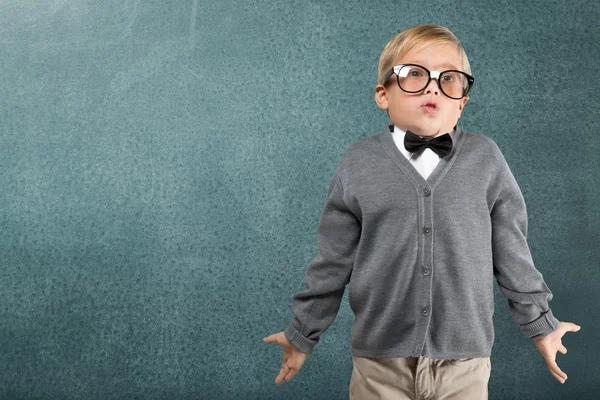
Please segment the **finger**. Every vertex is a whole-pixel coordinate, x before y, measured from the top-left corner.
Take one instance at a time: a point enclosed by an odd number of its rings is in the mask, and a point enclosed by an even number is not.
[[[561,326],[565,332],[570,332],[568,331],[575,332],[576,332],[580,330],[581,328],[582,327],[578,325],[570,322],[565,322],[561,324]]]
[[[294,369],[290,369],[288,373],[285,378],[285,381],[289,381],[296,375],[298,371]]]
[[[264,338],[263,339],[264,342],[267,343],[272,343],[276,342],[276,338],[275,340],[274,335],[270,335]]]
[[[564,379],[557,374],[551,370],[550,371],[550,372],[555,378],[557,380],[561,383],[564,383],[565,381],[565,379]]]
[[[279,339],[277,334],[273,334],[263,338],[263,342],[272,344],[273,343],[280,343]]]
[[[553,362],[549,362],[549,369],[553,372],[557,374],[558,376],[559,377],[566,380],[567,378],[567,374],[562,371],[559,367],[556,362],[552,361]]]
[[[285,364],[280,370],[279,374],[278,375],[275,380],[276,385],[280,385],[283,381],[289,372],[290,370]]]
[[[559,349],[559,350],[562,354],[566,354],[567,352],[567,350],[565,346],[563,345],[561,345]]]

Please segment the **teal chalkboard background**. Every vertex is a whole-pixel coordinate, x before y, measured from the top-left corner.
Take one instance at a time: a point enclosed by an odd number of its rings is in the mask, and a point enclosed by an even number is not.
[[[337,318],[291,383],[273,384],[281,363],[281,347],[264,343],[261,338],[284,329],[291,319],[290,297],[303,286],[303,274],[317,251],[316,232],[329,182],[345,148],[358,139],[379,133],[389,121],[373,100],[379,54],[394,34],[418,23],[446,25],[463,41],[476,82],[459,123],[465,131],[487,135],[498,143],[522,189],[529,211],[529,241],[534,261],[554,294],[551,306],[557,318],[581,324],[582,330],[562,338],[569,352],[556,358],[570,379],[563,386],[552,377],[533,343],[522,335],[497,287],[490,399],[597,399],[600,388],[597,333],[600,326],[599,176],[600,132],[600,14],[596,1],[463,1],[400,2],[388,1],[260,1],[14,0],[0,2],[0,399],[347,399],[351,373],[350,328],[353,318],[345,295]]]

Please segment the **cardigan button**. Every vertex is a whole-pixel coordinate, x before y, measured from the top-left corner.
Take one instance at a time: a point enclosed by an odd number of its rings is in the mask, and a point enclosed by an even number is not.
[[[431,233],[431,228],[427,227],[424,227],[423,231],[426,235],[430,235]]]
[[[431,193],[431,189],[429,187],[425,187],[424,186],[423,191],[425,195],[425,196],[429,196]]]
[[[427,316],[429,312],[427,308],[428,307],[423,307],[422,310],[422,314],[425,316]]]
[[[430,271],[427,266],[424,266],[423,269],[423,274],[427,276],[428,275],[430,274]]]

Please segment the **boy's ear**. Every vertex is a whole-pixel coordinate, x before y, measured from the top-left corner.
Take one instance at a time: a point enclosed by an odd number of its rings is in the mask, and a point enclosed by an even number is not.
[[[462,98],[461,101],[459,109],[462,111],[465,105],[469,99],[469,96],[466,96]]]
[[[387,96],[386,90],[384,86],[380,84],[376,86],[375,91],[375,101],[378,107],[384,110],[388,110],[389,106],[389,102]]]
[[[460,112],[459,117],[460,118],[463,109],[465,105],[469,99],[469,96],[465,96],[460,100],[459,109]]]

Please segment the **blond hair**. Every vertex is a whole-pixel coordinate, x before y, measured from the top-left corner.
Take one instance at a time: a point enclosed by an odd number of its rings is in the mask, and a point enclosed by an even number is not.
[[[459,39],[447,28],[439,25],[429,24],[421,24],[405,30],[395,35],[387,44],[380,55],[378,67],[378,84],[384,85],[383,80],[385,73],[394,66],[397,60],[414,48],[421,49],[431,45],[446,44],[454,46],[458,49],[463,71],[472,76],[469,62],[465,51]]]

